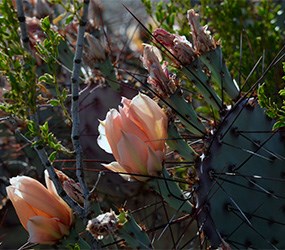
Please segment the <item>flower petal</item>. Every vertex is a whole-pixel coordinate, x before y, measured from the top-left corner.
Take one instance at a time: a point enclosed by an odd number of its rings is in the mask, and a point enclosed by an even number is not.
[[[45,180],[47,187],[48,191],[55,197],[56,197],[61,204],[62,206],[62,211],[63,213],[65,209],[66,210],[65,212],[67,216],[66,220],[63,222],[67,224],[67,225],[71,225],[72,223],[73,218],[73,214],[72,210],[63,199],[59,196],[55,187],[54,184],[50,178],[47,170],[44,171]],[[55,169],[57,176],[59,171]]]
[[[27,225],[29,218],[37,215],[37,214],[28,203],[16,194],[16,192],[15,187],[11,186],[7,186],[9,187],[6,187],[7,194],[13,205],[19,218],[21,223],[26,230],[27,230]]]
[[[47,170],[45,170],[44,173],[45,181],[48,191],[55,196],[58,196],[58,194],[54,185],[51,179],[50,178]]]
[[[132,134],[124,133],[123,131],[122,136],[122,137],[118,144],[118,152],[121,160],[120,163],[129,173],[134,173],[146,175],[147,173],[146,165],[147,163],[147,149],[148,147],[146,143],[136,136]]]
[[[98,128],[99,134],[98,139],[97,137],[97,142],[100,147],[108,153],[112,154],[112,150],[106,136],[105,131],[105,122],[100,121]]]
[[[122,128],[122,122],[120,113],[116,110],[115,109],[111,109],[107,114],[105,122],[105,133],[110,146],[113,154],[116,160],[119,161],[119,158],[117,146],[118,143],[121,138],[122,134],[121,132]]]
[[[147,168],[148,174],[151,175],[155,176],[158,175],[159,171],[160,173],[162,169],[162,156],[164,155],[163,152],[159,151],[156,152],[154,151],[149,147],[148,148],[148,153]]]
[[[39,216],[31,217],[27,224],[27,229],[29,233],[29,239],[28,241],[32,243],[49,244],[53,244],[60,240],[63,236],[68,234],[68,228],[61,223],[58,218],[47,218]]]
[[[167,136],[167,118],[163,110],[159,107],[157,103],[147,96],[143,94],[140,94],[133,98],[131,105],[130,110],[131,117],[136,123],[149,137],[149,139],[155,150],[163,150],[164,148],[165,140],[164,140]]]
[[[118,172],[122,177],[123,178],[128,181],[129,181],[131,180],[131,176],[128,174],[127,173],[126,169],[123,167],[117,162],[112,162],[108,164],[101,164],[105,167],[110,170],[114,172]],[[124,174],[125,173],[127,174]]]

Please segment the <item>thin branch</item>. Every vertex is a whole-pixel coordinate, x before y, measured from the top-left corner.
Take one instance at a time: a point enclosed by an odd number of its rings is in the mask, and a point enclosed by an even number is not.
[[[72,209],[75,213],[77,213],[81,218],[83,215],[83,209],[75,202],[69,197],[63,189],[58,177],[50,161],[49,161],[47,153],[43,147],[43,146],[39,145],[35,147],[36,152],[38,155],[42,164],[47,170],[52,181],[53,182],[58,193],[67,203]],[[20,21],[21,38],[23,45],[23,47],[31,54],[31,50],[29,42],[30,41],[28,36],[27,29],[25,21],[25,15],[23,7],[23,3],[22,0],[16,0],[18,20]],[[38,119],[37,114],[32,114],[31,110],[30,113],[30,119],[35,122],[35,123],[39,130],[39,123]],[[16,129],[15,132],[27,141],[28,141],[32,144],[33,143],[27,139],[20,131]],[[37,142],[40,139],[38,138],[33,139]],[[14,125],[16,125],[16,122],[14,121]]]
[[[29,36],[28,36],[26,23],[25,20],[26,20],[24,11],[23,7],[23,3],[22,0],[17,0],[16,2],[17,12],[18,20],[20,24],[21,35],[21,39],[23,44],[23,47],[29,52],[31,52]]]
[[[72,130],[71,137],[76,156],[76,175],[81,187],[83,191],[84,201],[84,208],[85,216],[87,215],[89,210],[90,204],[89,199],[90,193],[88,189],[87,185],[84,179],[84,174],[82,166],[82,150],[79,139],[79,123],[80,125],[79,116],[79,80],[81,68],[82,58],[83,52],[84,38],[85,28],[87,23],[88,13],[89,0],[84,0],[83,5],[83,13],[80,22],[77,39],[76,46],[75,54],[73,62],[73,69],[71,77],[72,87],[72,95],[71,114],[73,123],[72,124]]]

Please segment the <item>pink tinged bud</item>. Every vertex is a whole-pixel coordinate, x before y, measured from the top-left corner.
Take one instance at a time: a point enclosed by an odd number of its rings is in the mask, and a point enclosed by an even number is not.
[[[195,59],[196,55],[191,43],[183,36],[181,36],[174,34],[172,34],[160,28],[154,31],[153,35],[155,38],[157,40],[170,51],[175,58],[176,60],[175,64],[179,65],[181,64],[185,65],[189,64]]]
[[[159,28],[155,30],[153,34],[154,38],[160,43],[168,48],[173,46],[173,41],[175,37],[176,36],[172,34],[161,28]]]
[[[66,235],[68,235],[69,229],[72,223],[72,212],[68,205],[57,195],[52,191],[46,188],[39,182],[29,177],[23,176],[18,176],[10,179],[11,185],[6,188],[8,196],[14,206],[22,225],[30,234],[29,242],[33,243],[48,244],[53,244]]]
[[[178,36],[177,34],[174,40],[173,39],[174,44],[174,48],[173,49],[175,52],[176,57],[178,58],[179,62],[185,65],[187,65],[193,62],[196,56],[196,55],[191,43],[183,36]]]
[[[144,49],[142,58],[141,58],[145,68],[149,70],[154,66],[152,65],[160,65],[160,61],[162,61],[162,58],[160,53],[158,49],[155,47],[148,44],[144,44]]]
[[[145,44],[144,49],[144,51],[142,59],[144,66],[148,71],[149,72],[148,83],[152,85],[154,89],[158,92],[158,94],[164,97],[171,94],[176,88],[172,78],[169,75],[168,71],[166,67],[166,64],[161,65],[160,63],[161,57],[162,56],[157,54],[157,48],[150,45]]]
[[[192,36],[195,49],[199,54],[202,54],[208,51],[212,50],[216,48],[217,43],[211,36],[209,31],[207,31],[207,26],[202,27],[200,24],[199,19],[199,14],[195,13],[196,12],[192,9],[187,11],[187,16],[191,29]]]
[[[119,107],[119,112],[116,110],[110,110],[107,114],[106,119],[99,129],[100,135],[98,139],[99,146],[106,145],[105,137],[106,137],[109,145],[105,148],[111,148],[113,154],[117,162],[103,165],[110,170],[125,173],[129,173],[145,175],[153,175],[162,169],[162,162],[164,157],[165,147],[165,139],[167,136],[167,117],[157,103],[147,96],[142,94],[139,94],[131,100],[124,98],[122,99],[123,107]],[[132,177],[142,181],[147,178],[136,176]],[[126,175],[122,176],[126,178]]]

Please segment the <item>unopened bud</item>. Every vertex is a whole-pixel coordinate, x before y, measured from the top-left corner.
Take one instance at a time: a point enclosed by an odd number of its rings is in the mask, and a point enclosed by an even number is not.
[[[173,94],[177,87],[178,83],[176,80],[175,76],[170,74],[167,69],[167,65],[166,63],[160,64],[161,56],[158,51],[157,48],[147,44],[144,45],[144,50],[143,57],[141,58],[145,68],[148,70],[149,74],[148,80],[147,80],[149,84],[151,84],[158,94],[163,97],[167,97],[169,95]]]
[[[187,65],[194,61],[196,57],[196,55],[191,43],[183,36],[175,35],[177,34],[172,34],[168,32],[161,28],[155,30],[153,34],[154,38],[169,50],[176,60],[175,59],[175,64],[179,65]]]
[[[210,31],[207,30],[208,26],[201,26],[199,20],[199,14],[198,14],[192,9],[187,11],[187,16],[191,28],[191,32],[193,40],[194,47],[196,52],[200,54],[203,54],[208,51],[215,49],[218,44],[215,40],[210,34]]]
[[[55,171],[61,183],[64,190],[68,195],[71,198],[75,201],[80,205],[83,206],[84,203],[83,192],[81,188],[79,183],[77,183],[72,179],[62,172],[62,171],[55,169]],[[48,187],[50,190],[54,190],[54,193],[56,193],[56,190],[52,182],[49,177],[47,170],[45,170],[45,175],[46,183]]]

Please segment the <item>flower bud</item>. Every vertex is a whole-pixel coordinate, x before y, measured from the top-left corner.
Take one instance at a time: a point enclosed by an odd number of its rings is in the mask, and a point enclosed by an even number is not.
[[[177,87],[178,83],[177,79],[176,79],[175,75],[171,75],[167,69],[167,65],[166,62],[161,65],[159,60],[160,56],[156,50],[157,50],[157,48],[147,44],[145,44],[144,47],[143,57],[141,58],[145,68],[149,71],[149,76],[147,80],[149,84],[151,84],[158,94],[162,97],[166,97],[174,93]]]
[[[199,22],[199,15],[192,9],[187,11],[187,16],[192,31],[191,32],[193,40],[195,51],[200,54],[203,54],[208,51],[215,49],[217,44],[218,44],[210,34],[211,33],[207,30],[207,26],[202,27]]]
[[[69,234],[69,230],[72,223],[72,211],[70,208],[53,190],[45,188],[41,183],[34,179],[26,176],[18,176],[10,179],[11,185],[6,188],[8,196],[14,207],[22,225],[29,233],[29,243],[49,244],[49,245],[57,243],[61,238]]]
[[[83,57],[85,62],[92,67],[95,64],[103,61],[106,60],[107,50],[106,50],[103,42],[99,39],[87,33],[86,32],[85,37],[88,45],[84,46],[84,57]]]
[[[82,189],[79,183],[75,182],[74,180],[70,178],[65,174],[62,171],[55,169],[55,171],[64,190],[70,198],[71,198],[75,201],[80,205],[83,206],[84,202],[83,193]],[[53,191],[57,194],[53,183],[50,179],[47,170],[44,171],[45,175],[45,179],[47,186],[49,190],[55,190]]]
[[[169,50],[176,60],[175,59],[175,64],[180,65],[187,65],[194,61],[196,57],[196,55],[191,43],[183,36],[175,35],[177,34],[172,34],[161,28],[155,30],[153,34],[154,38]]]

